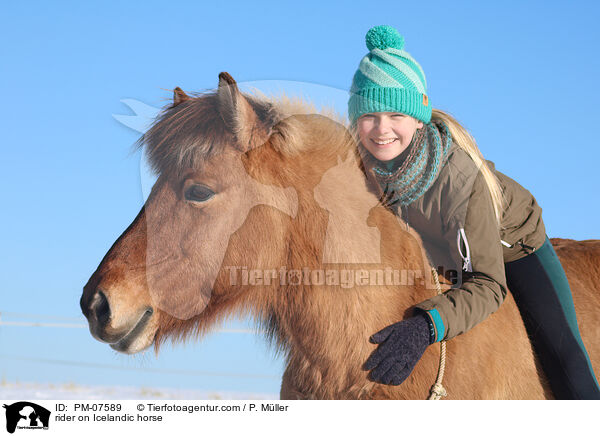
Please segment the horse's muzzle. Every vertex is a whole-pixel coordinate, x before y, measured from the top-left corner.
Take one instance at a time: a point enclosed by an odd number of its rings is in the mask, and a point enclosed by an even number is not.
[[[102,342],[108,343],[114,349],[118,351],[127,353],[130,346],[140,334],[143,332],[154,312],[151,307],[147,307],[134,324],[116,330],[111,328],[110,324],[111,318],[111,312],[110,305],[105,293],[100,288],[92,292],[85,290],[80,300],[80,305],[83,313],[88,320],[90,331],[93,337]]]

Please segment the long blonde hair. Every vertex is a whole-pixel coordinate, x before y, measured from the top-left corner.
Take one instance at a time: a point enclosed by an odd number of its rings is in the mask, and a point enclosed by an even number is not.
[[[485,181],[490,193],[496,218],[499,228],[501,227],[501,221],[505,203],[505,198],[502,188],[498,179],[488,165],[478,147],[474,138],[455,118],[448,113],[438,109],[432,109],[432,117],[430,122],[436,121],[445,123],[447,125],[453,140],[460,147],[468,154],[482,173]],[[357,143],[361,142],[358,134],[357,123],[355,122],[348,126],[350,132]]]
[[[471,134],[453,117],[448,113],[438,109],[432,109],[432,121],[442,121],[448,126],[454,142],[467,152],[467,153],[475,163],[482,173],[491,195],[492,200],[496,217],[499,227],[500,225],[505,203],[505,200],[502,188],[498,179],[488,165],[477,145],[475,140]]]

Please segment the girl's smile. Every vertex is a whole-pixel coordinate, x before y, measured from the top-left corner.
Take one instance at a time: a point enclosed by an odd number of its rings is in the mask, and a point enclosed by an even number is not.
[[[388,146],[394,142],[397,138],[391,138],[389,139],[379,139],[381,140],[376,139],[372,139],[373,142],[379,147],[384,147]]]

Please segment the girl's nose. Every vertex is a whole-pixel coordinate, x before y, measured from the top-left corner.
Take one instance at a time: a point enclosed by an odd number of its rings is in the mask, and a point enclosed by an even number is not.
[[[375,128],[378,131],[383,133],[391,131],[390,130],[390,124],[389,119],[388,121],[386,117],[382,117],[377,120]]]

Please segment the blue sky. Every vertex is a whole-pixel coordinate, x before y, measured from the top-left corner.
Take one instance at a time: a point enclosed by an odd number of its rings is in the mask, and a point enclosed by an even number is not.
[[[147,2],[143,3],[65,2],[16,2],[4,6],[0,18],[0,76],[1,104],[0,241],[0,316],[5,321],[21,319],[10,312],[62,317],[68,320],[47,322],[83,322],[78,303],[81,290],[106,251],[136,215],[143,202],[139,153],[129,152],[140,134],[116,121],[112,115],[130,113],[120,100],[132,98],[158,108],[168,103],[175,85],[192,92],[215,88],[219,71],[228,71],[238,82],[278,83],[309,92],[311,98],[345,110],[339,96],[348,89],[357,64],[365,53],[364,34],[373,25],[388,24],[399,29],[406,41],[405,49],[417,59],[427,75],[432,106],[451,112],[473,133],[485,157],[532,192],[542,206],[549,236],[598,240],[598,164],[600,156],[596,134],[600,94],[596,79],[600,76],[598,2],[451,2],[418,2],[378,1],[376,6],[349,2],[228,2],[225,9],[220,2]],[[118,354],[93,339],[85,329],[0,326],[0,377],[7,380],[167,386],[212,390],[278,392],[282,361],[274,358],[260,337],[249,334],[213,334],[201,343],[165,348],[157,359],[152,353],[132,358]],[[148,372],[153,368],[197,372],[192,375]],[[55,361],[82,363],[77,367]]]

